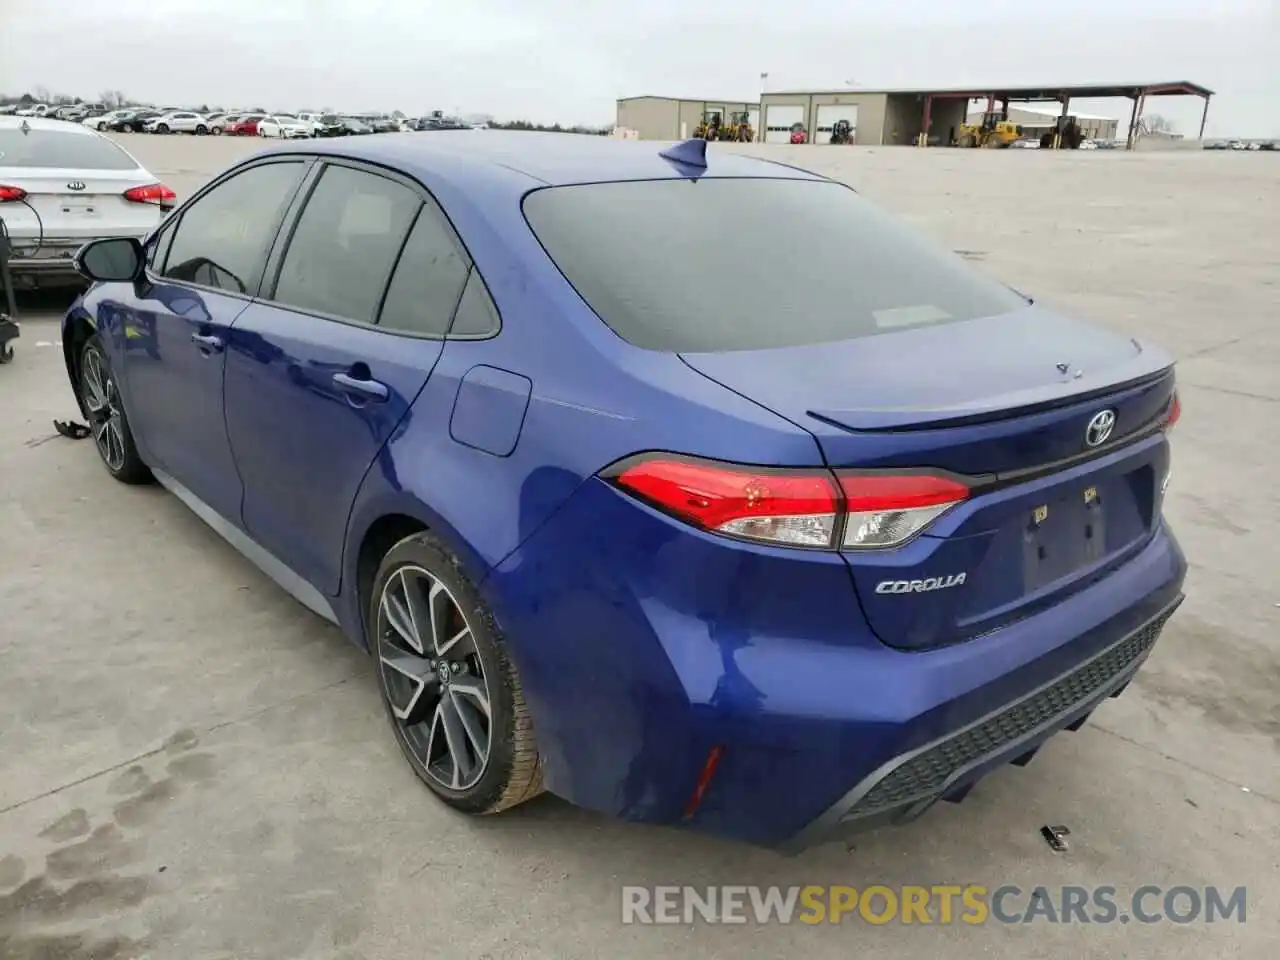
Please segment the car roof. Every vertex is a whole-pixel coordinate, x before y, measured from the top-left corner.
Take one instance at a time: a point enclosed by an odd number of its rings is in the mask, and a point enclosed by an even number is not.
[[[679,167],[659,155],[669,144],[592,135],[514,131],[443,130],[426,132],[387,134],[364,138],[344,138],[313,143],[304,152],[339,155],[396,168],[423,181],[445,179],[458,188],[512,181],[512,173],[523,175],[523,191],[536,186],[613,181],[671,179],[688,176],[688,167]],[[774,178],[824,180],[819,174],[771,161],[707,146],[707,168],[698,176],[716,178]]]
[[[9,115],[0,115],[0,129],[20,129],[25,122],[31,130],[53,130],[91,136],[101,136],[97,132],[81,124],[70,121],[32,117],[20,117]]]

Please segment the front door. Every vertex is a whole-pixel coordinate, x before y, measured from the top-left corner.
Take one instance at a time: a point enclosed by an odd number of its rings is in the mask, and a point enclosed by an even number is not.
[[[412,405],[434,368],[471,266],[436,205],[413,184],[360,167],[335,162],[322,169],[285,248],[271,257],[279,276],[264,283],[262,299],[249,306],[233,327],[227,353],[226,418],[228,433],[245,486],[243,513],[245,529],[256,541],[316,588],[331,595],[339,590],[346,524],[361,482]]]
[[[224,517],[239,523],[242,487],[227,436],[223,409],[225,352],[231,329],[254,295],[285,207],[301,180],[305,164],[294,162],[251,167],[222,181],[181,211],[179,218],[162,230],[151,245],[146,279],[135,286],[133,297],[121,307],[122,339],[118,341],[131,423],[143,456]]]

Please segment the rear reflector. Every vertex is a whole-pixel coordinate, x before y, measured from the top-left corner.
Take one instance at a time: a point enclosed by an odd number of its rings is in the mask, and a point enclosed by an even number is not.
[[[1176,389],[1172,394],[1167,412],[1165,416],[1164,427],[1166,431],[1173,428],[1180,418],[1181,414],[1181,408],[1180,399]]]
[[[854,474],[840,476],[840,483],[845,497],[848,514],[842,546],[846,548],[864,549],[896,546],[912,538],[949,509],[969,496],[969,486],[956,480],[929,474]]]
[[[27,192],[23,189],[18,187],[6,185],[0,185],[0,203],[5,202],[20,202],[26,198]]]
[[[128,202],[145,203],[164,204],[174,200],[176,196],[175,192],[160,182],[147,185],[135,187],[125,191],[123,195]]]
[[[919,533],[941,514],[970,495],[968,486],[954,479],[925,473],[853,473],[836,476],[824,469],[790,469],[751,467],[656,454],[632,459],[605,474],[613,483],[640,499],[685,522],[708,531],[777,545],[833,549],[842,520],[844,533],[838,546],[857,549],[895,547]]]
[[[722,745],[716,745],[710,749],[702,770],[691,795],[686,803],[683,813],[684,820],[690,820],[700,807],[713,778],[723,753]]]

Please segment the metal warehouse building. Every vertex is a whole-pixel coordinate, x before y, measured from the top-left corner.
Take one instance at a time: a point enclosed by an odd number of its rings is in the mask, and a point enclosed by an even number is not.
[[[641,139],[678,140],[691,136],[705,113],[719,113],[724,121],[734,112],[747,111],[759,142],[789,143],[793,125],[799,123],[812,133],[812,143],[829,143],[832,128],[838,120],[848,120],[855,133],[855,142],[865,144],[914,143],[921,125],[923,94],[843,90],[828,92],[772,92],[762,96],[764,126],[761,122],[761,104],[734,100],[676,99],[648,95],[617,100],[617,127],[635,130]],[[934,123],[946,121],[959,125],[965,118],[966,101],[960,101],[934,111]]]
[[[763,93],[758,104],[736,100],[704,100],[641,96],[617,100],[617,127],[634,130],[641,139],[676,140],[692,136],[704,113],[720,113],[724,120],[733,112],[748,111],[757,141],[788,144],[794,126],[802,126],[813,144],[829,143],[834,124],[842,120],[850,122],[856,144],[916,144],[927,130],[927,143],[952,143],[959,126],[965,122],[971,100],[985,100],[991,109],[1006,109],[1017,123],[1016,113],[1028,114],[1024,125],[1033,126],[1045,116],[1039,111],[1022,109],[1012,104],[1045,103],[1054,105],[1050,116],[1069,114],[1071,99],[1124,98],[1132,101],[1130,127],[1135,129],[1149,97],[1197,95],[1205,100],[1200,135],[1213,91],[1186,81],[1095,85],[1052,85],[1020,88],[982,87],[943,89],[882,90],[782,91]],[[1111,118],[1091,116],[1079,118],[1087,135],[1112,137],[1119,123]]]
[[[653,96],[638,96],[617,100],[617,127],[636,130],[640,139],[671,140],[686,139],[694,134],[705,113],[719,114],[722,121],[727,121],[734,112],[748,112],[752,128],[759,131],[759,104],[737,100],[715,99],[711,100],[677,99]]]

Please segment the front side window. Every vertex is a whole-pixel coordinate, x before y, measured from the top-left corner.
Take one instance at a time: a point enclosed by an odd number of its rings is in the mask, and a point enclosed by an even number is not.
[[[379,175],[333,165],[324,171],[299,219],[282,262],[272,299],[281,304],[372,324],[394,263],[421,204],[418,195],[407,187]]]
[[[241,294],[255,293],[284,210],[292,198],[301,180],[305,166],[302,162],[278,162],[249,168],[220,183],[182,212],[164,267],[163,276]]]

